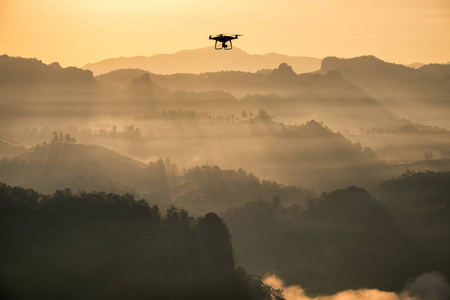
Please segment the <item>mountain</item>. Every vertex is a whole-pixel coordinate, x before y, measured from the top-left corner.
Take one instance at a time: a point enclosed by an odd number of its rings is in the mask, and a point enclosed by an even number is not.
[[[323,59],[320,71],[323,73],[331,71],[338,71],[346,78],[360,85],[367,86],[370,84],[396,85],[400,83],[404,83],[424,75],[419,70],[410,68],[399,64],[389,63],[383,61],[373,56],[363,56],[349,59],[343,59],[335,57],[327,57]]]
[[[405,65],[407,67],[411,68],[418,69],[423,66],[425,65],[425,64],[417,62],[413,63]]]
[[[7,55],[0,55],[0,86],[3,91],[13,89],[24,90],[22,89],[42,91],[49,90],[66,91],[85,91],[97,87],[97,84],[93,76],[92,72],[73,67],[61,68],[57,62],[48,65],[39,60],[32,58],[11,57]]]
[[[231,51],[217,51],[210,47],[191,50],[185,50],[177,52],[173,54],[159,54],[148,57],[144,56],[112,58],[97,62],[87,64],[81,68],[90,70],[96,75],[107,73],[119,69],[140,69],[154,73],[164,74],[185,73],[193,73],[216,72],[225,70],[229,70],[255,72],[261,69],[274,68],[281,63],[285,62],[292,66],[296,73],[312,72],[319,69],[321,59],[308,57],[289,56],[273,53],[263,55],[249,54],[239,48],[235,48]]]
[[[0,58],[0,112],[10,117],[20,115],[37,115],[55,118],[62,116],[67,116],[75,112],[79,115],[92,112],[88,106],[95,97],[99,96],[101,90],[105,90],[94,77],[91,71],[73,67],[61,68],[58,63],[46,64],[39,60],[32,58],[11,57],[3,54]]]
[[[352,94],[352,97],[367,98],[367,96],[364,92],[342,76],[338,72],[334,71],[323,74],[297,74],[292,66],[284,62],[275,67],[263,73],[259,72],[227,71],[202,73],[198,74],[186,73],[181,73],[166,75],[150,73],[149,77],[154,84],[174,90],[198,91],[213,90],[221,90],[229,92],[235,95],[242,95],[254,93],[277,93],[280,95],[307,94],[314,95],[323,94],[327,91],[333,90],[327,95],[333,98],[337,95],[346,94]],[[96,79],[119,89],[129,88],[130,84],[134,86],[139,82],[145,79],[136,80],[143,76],[146,72],[140,69],[123,69],[96,76]]]
[[[450,64],[430,64],[426,65],[424,65],[418,69],[423,72],[427,75],[435,77],[442,77],[447,76],[447,78],[450,74]]]
[[[446,117],[450,111],[450,78],[448,65],[427,65],[417,69],[410,68],[402,65],[385,62],[373,56],[364,56],[348,59],[342,59],[334,57],[328,57],[323,59],[320,72],[323,74],[332,71],[337,71],[348,80],[365,91],[373,98],[381,103],[393,114],[400,118],[414,120],[417,122],[433,124],[448,124],[448,118]]]
[[[335,57],[328,57],[323,59],[320,72],[325,73],[331,71],[338,71],[347,79],[359,86],[371,92],[388,93],[392,91],[399,92],[409,92],[425,94],[443,92],[450,93],[450,88],[446,79],[436,78],[440,75],[445,75],[450,73],[448,65],[427,65],[423,66],[418,69],[410,68],[403,65],[385,62],[373,56],[363,56],[349,59],[342,59]]]

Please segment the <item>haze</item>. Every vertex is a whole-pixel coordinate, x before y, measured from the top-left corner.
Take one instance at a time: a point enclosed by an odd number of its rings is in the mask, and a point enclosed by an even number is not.
[[[245,38],[239,39],[239,47],[252,54],[263,54],[273,52],[296,56],[307,56],[321,58],[328,56],[351,57],[372,54],[386,61],[407,64],[415,62],[426,63],[444,63],[450,60],[450,3],[445,0],[399,0],[387,1],[323,0],[241,1],[237,3],[222,0],[214,1],[197,0],[191,1],[172,0],[166,1],[117,0],[112,1],[2,0],[0,10],[0,48],[2,52],[14,56],[37,57],[47,63],[57,61],[64,66],[80,66],[110,57],[151,55],[159,53],[171,53],[186,49],[194,49],[209,46],[208,35],[220,32],[245,34]]]
[[[450,108],[449,5],[443,1],[249,1],[241,3],[196,1],[45,1],[2,1],[0,23],[0,299],[93,299],[343,300],[450,300]],[[232,51],[217,51],[207,35],[220,32],[245,34],[235,41]]]

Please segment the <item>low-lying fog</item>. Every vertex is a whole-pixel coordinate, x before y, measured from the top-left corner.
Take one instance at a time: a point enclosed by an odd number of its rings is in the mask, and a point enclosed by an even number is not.
[[[160,75],[138,70],[118,70],[94,77],[90,71],[44,64],[34,59],[11,58],[5,55],[0,57],[0,158],[0,182],[35,189],[38,193],[53,194],[55,190],[71,189],[68,198],[79,191],[104,191],[108,193],[129,194],[165,209],[175,206],[186,209],[195,217],[214,211],[222,217],[230,230],[237,263],[258,276],[269,274],[263,282],[282,291],[286,299],[442,299],[422,293],[413,286],[430,279],[439,281],[446,296],[450,271],[449,242],[438,243],[450,237],[448,190],[450,165],[450,68],[446,65],[415,69],[387,63],[370,56],[346,60],[334,58],[325,58],[319,71],[297,75],[289,65],[281,64],[278,68],[256,72],[219,72],[213,73]],[[428,258],[415,265],[422,254]],[[404,196],[418,187],[411,197]]]

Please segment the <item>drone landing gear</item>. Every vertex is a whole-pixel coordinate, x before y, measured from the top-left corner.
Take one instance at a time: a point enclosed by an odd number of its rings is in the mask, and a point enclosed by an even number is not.
[[[215,45],[215,49],[218,50],[224,49],[225,50],[231,50],[232,48],[232,44],[231,40],[224,42],[221,42],[221,47],[217,47],[217,42],[218,42],[216,39]],[[228,47],[227,42],[229,42],[230,45]]]

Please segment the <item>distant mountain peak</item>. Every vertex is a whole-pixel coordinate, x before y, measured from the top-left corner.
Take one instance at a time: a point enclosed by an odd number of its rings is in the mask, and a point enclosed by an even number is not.
[[[151,80],[149,72],[145,72],[140,78],[137,78],[133,79],[133,80],[129,86],[129,88],[134,89],[147,89],[152,88],[156,86],[156,84]]]
[[[286,63],[282,63],[278,66],[277,70],[279,70],[283,72],[286,72],[295,73],[292,68],[291,66],[290,66]]]
[[[292,67],[286,63],[282,63],[277,67],[279,68],[274,69],[270,74],[271,77],[290,78],[288,77],[297,77],[297,73],[295,73]]]
[[[376,64],[380,64],[385,63],[384,61],[372,55],[365,55],[367,56],[362,56],[351,58],[326,57],[322,60],[321,69],[323,69],[336,64],[349,63],[349,62],[361,65],[362,64],[372,64],[370,65]]]
[[[48,66],[53,69],[56,70],[61,70],[62,68],[58,62],[54,62],[48,65]]]
[[[147,57],[143,56],[112,58],[85,65],[82,69],[90,69],[95,75],[104,74],[115,70],[124,69],[141,69],[156,74],[195,73],[201,73],[225,71],[234,71],[255,72],[262,69],[274,69],[282,63],[288,63],[296,73],[303,73],[317,71],[320,67],[321,59],[308,57],[293,56],[289,56],[278,54],[250,54],[239,48],[233,47],[233,51],[217,51],[212,47],[184,50],[171,54],[158,54]]]

